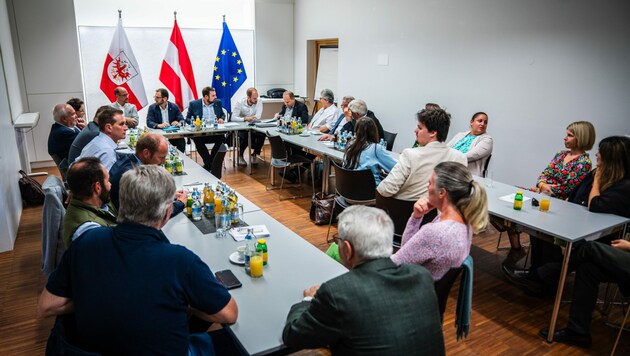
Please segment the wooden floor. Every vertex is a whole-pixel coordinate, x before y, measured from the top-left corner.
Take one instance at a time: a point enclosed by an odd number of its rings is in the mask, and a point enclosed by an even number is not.
[[[605,325],[605,318],[595,311],[592,327],[594,346],[590,349],[581,349],[557,343],[549,344],[537,335],[539,329],[548,326],[553,299],[540,299],[528,296],[507,282],[500,271],[500,265],[506,253],[502,251],[496,251],[497,232],[490,228],[474,238],[471,253],[474,260],[474,288],[472,322],[468,339],[457,341],[455,337],[454,319],[457,288],[452,289],[447,308],[443,327],[447,353],[461,355],[509,355],[516,354],[547,355],[606,355],[610,353],[618,330]],[[28,207],[23,210],[14,251],[0,253],[0,355],[42,355],[53,319],[38,319],[36,313],[37,298],[47,279],[40,273],[41,259],[41,207]],[[327,226],[316,226],[309,219],[310,198],[278,201],[277,191],[265,191],[267,165],[261,163],[250,177],[244,168],[233,168],[231,160],[227,160],[223,180],[283,224],[323,251],[329,247],[325,240]],[[625,333],[618,350],[617,355],[630,355],[630,333]],[[563,304],[559,320],[560,327],[566,323],[569,304]],[[610,318],[614,323],[620,323],[621,307],[613,307]],[[327,350],[316,350],[299,354],[327,354]],[[570,288],[567,289],[564,299],[570,299]],[[57,174],[56,170],[48,168],[49,172]]]

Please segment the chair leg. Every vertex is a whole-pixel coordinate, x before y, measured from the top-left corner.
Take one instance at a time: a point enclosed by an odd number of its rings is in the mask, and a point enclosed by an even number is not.
[[[613,348],[611,352],[611,356],[613,356],[614,355],[620,339],[621,335],[624,330],[625,324],[630,314],[630,305],[627,306],[627,312],[626,310],[625,316],[620,327],[620,329],[615,342]]]
[[[504,232],[500,232],[497,244],[496,249],[499,250],[500,242],[501,242],[502,234]]]
[[[313,196],[315,193],[315,189],[314,174],[314,170],[315,166],[314,162],[315,161],[311,162],[311,173],[312,191]]]
[[[330,242],[329,237],[330,230],[332,223],[333,218],[336,205],[336,200],[333,200],[333,206],[331,212],[331,214],[328,227],[326,238],[326,242],[328,243]]]

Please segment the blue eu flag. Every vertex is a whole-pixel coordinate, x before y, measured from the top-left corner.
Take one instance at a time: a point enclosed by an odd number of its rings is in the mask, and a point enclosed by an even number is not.
[[[217,55],[215,59],[212,86],[215,88],[217,96],[222,102],[224,108],[231,113],[231,98],[244,82],[247,78],[242,59],[237,49],[225,20],[223,23],[223,32]]]

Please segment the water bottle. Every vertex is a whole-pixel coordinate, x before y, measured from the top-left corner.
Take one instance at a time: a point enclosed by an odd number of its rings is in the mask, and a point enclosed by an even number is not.
[[[384,139],[381,138],[379,144],[381,146],[384,148],[386,148],[386,145]]]
[[[523,195],[521,191],[517,191],[514,198],[514,202],[513,206],[514,210],[520,210],[522,209],[523,201]]]
[[[197,199],[193,201],[192,208],[192,220],[194,221],[198,221],[202,219],[202,205],[200,200],[198,199]]]
[[[254,241],[255,237],[253,233],[253,229],[252,228],[248,228],[247,230],[247,234],[245,238],[246,248],[244,255],[245,267],[246,273],[250,274],[251,273],[250,262],[250,258],[253,252],[255,252],[255,248]]]

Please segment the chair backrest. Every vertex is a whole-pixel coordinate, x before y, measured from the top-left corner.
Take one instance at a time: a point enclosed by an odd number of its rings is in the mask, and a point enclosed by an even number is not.
[[[270,144],[271,150],[271,155],[273,159],[280,160],[287,160],[287,152],[284,143],[283,139],[278,135],[271,135],[267,130],[267,136]]]
[[[335,174],[336,192],[347,201],[351,204],[365,204],[373,202],[375,198],[376,186],[373,173],[370,169],[360,170],[352,170],[341,167],[334,161]]]
[[[443,315],[445,311],[446,306],[449,294],[452,287],[457,278],[462,271],[463,267],[455,267],[457,268],[452,268],[439,280],[434,282],[434,286],[436,291],[441,319],[443,319]]]
[[[397,134],[398,133],[392,133],[384,130],[384,138],[383,138],[386,142],[386,148],[388,151],[392,151],[393,147]]]
[[[50,174],[42,186],[45,196],[42,214],[42,272],[47,276],[54,270],[60,261],[62,255],[65,250],[61,235],[65,213],[65,209],[63,205],[65,190],[60,179]]]
[[[221,144],[221,145],[211,164],[211,174],[220,179],[222,178],[223,163],[227,150],[227,148],[225,144]]]
[[[400,247],[401,238],[409,218],[413,212],[413,208],[415,201],[410,201],[400,200],[395,198],[382,196],[377,190],[376,193],[376,207],[385,211],[391,218],[394,224],[394,234],[393,243],[395,247]]]
[[[486,159],[484,166],[484,168],[482,173],[483,177],[486,177],[487,172],[492,155],[491,153]]]

